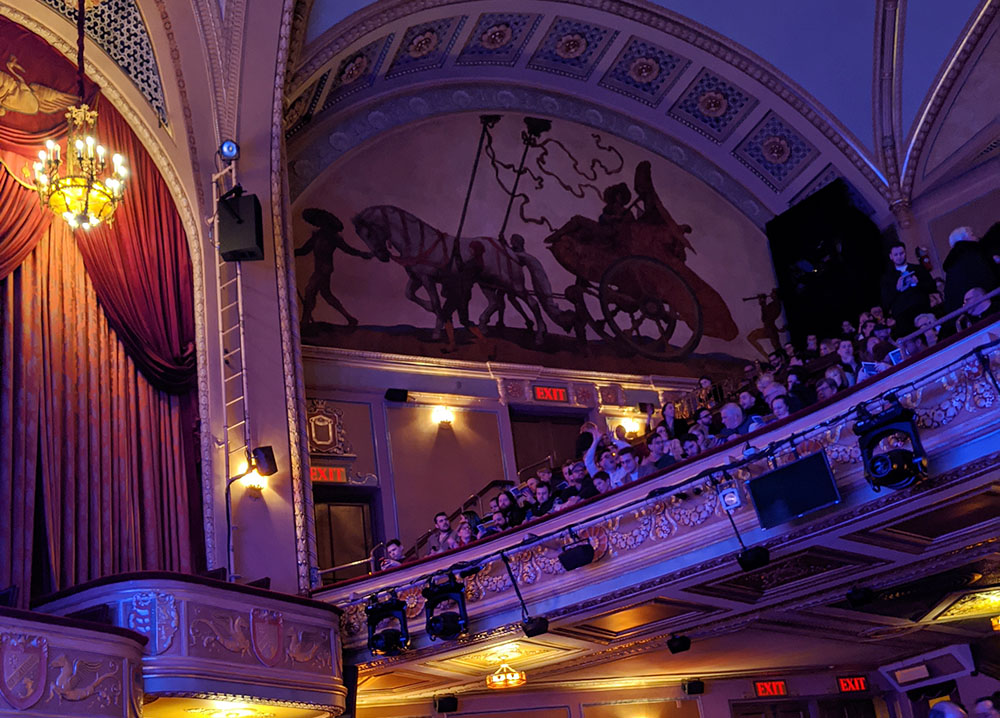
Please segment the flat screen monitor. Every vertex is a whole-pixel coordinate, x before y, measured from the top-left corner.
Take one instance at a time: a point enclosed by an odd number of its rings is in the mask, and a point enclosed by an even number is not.
[[[821,451],[748,481],[747,486],[758,516],[761,527],[767,529],[781,525],[812,512],[839,502],[840,496],[825,453]]]

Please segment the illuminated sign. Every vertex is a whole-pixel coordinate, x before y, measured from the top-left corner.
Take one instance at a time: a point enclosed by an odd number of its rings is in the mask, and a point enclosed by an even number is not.
[[[533,396],[536,401],[564,403],[569,403],[567,388],[566,387],[538,385],[532,385]]]
[[[866,676],[861,675],[857,676],[853,676],[837,677],[838,690],[842,693],[863,692],[869,689],[868,681]]]
[[[347,473],[345,468],[341,467],[328,467],[312,466],[310,469],[310,476],[313,483],[347,483]]]
[[[767,697],[784,696],[788,695],[786,681],[782,680],[769,680],[767,681],[754,681],[754,688],[757,697]]]

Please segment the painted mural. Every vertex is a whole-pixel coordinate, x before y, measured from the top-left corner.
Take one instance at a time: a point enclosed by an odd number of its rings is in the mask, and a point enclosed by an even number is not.
[[[497,115],[460,115],[426,122],[388,135],[341,158],[294,201],[293,208],[303,343],[369,351],[622,372],[691,375],[725,369],[771,350],[776,334],[772,317],[774,278],[763,233],[712,189],[668,161],[616,137],[606,137],[571,122]]]

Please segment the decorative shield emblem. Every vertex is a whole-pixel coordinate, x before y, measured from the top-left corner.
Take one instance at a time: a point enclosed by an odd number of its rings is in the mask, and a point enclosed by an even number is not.
[[[175,598],[171,594],[148,592],[141,592],[133,596],[130,604],[126,604],[126,623],[128,627],[148,637],[147,652],[152,655],[162,654],[168,649],[178,628],[178,613]]]
[[[44,693],[48,660],[47,655],[47,640],[42,636],[22,634],[0,633],[0,693],[7,702],[17,710],[25,710],[37,703]]]
[[[274,667],[279,663],[282,657],[283,641],[283,618],[280,612],[256,608],[251,611],[251,639],[253,651],[260,662],[268,667]]]

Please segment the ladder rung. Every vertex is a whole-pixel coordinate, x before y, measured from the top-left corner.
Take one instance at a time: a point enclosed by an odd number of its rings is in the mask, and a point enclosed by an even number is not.
[[[242,403],[243,397],[241,396],[228,402],[224,405],[227,409],[235,405]]]
[[[225,312],[234,307],[238,305],[238,301],[234,301],[222,307],[220,311],[224,313]]]
[[[227,351],[224,351],[223,355],[223,359],[225,360],[240,353],[241,349],[239,348]]]

